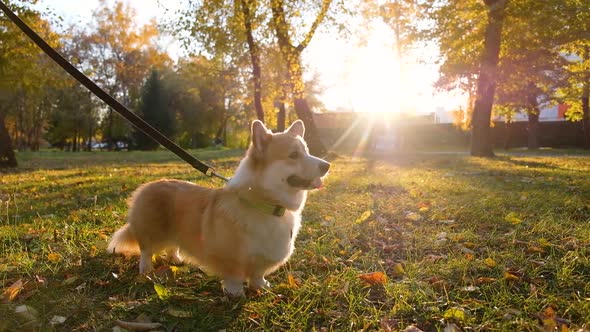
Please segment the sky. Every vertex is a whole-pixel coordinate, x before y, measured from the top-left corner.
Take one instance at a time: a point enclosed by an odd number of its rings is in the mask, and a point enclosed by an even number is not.
[[[304,61],[311,73],[318,72],[323,91],[321,99],[329,111],[341,110],[398,112],[403,109],[423,114],[433,112],[437,109],[454,110],[464,104],[465,96],[437,92],[433,90],[432,85],[438,76],[436,64],[423,64],[416,56],[405,56],[402,71],[394,50],[393,33],[383,24],[376,23],[362,35],[368,39],[362,44],[359,37],[353,36],[346,40],[325,32],[316,35],[304,53]],[[74,24],[87,24],[92,17],[92,11],[98,7],[100,0],[41,0],[37,6],[39,10],[46,12],[50,11],[63,18],[65,25]],[[163,17],[167,9],[174,12],[182,1],[156,0],[127,0],[130,5],[136,9],[137,15],[136,19],[139,25],[146,23],[151,19]],[[172,56],[183,53],[178,45],[172,40],[164,45]],[[430,58],[437,52],[433,49],[420,51]],[[106,0],[111,4],[113,0]]]

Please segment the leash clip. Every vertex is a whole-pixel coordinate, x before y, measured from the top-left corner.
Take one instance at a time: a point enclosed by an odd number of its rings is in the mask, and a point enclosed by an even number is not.
[[[208,168],[205,174],[208,177],[215,177],[225,181],[226,182],[228,182],[230,179],[218,173],[212,168]]]

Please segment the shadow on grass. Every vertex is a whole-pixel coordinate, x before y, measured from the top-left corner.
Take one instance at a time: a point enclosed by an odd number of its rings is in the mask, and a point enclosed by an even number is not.
[[[186,266],[180,268],[181,272],[173,272],[169,266],[161,262],[156,264],[156,272],[146,277],[137,274],[137,258],[126,258],[101,253],[93,257],[89,256],[81,257],[78,266],[57,269],[55,273],[25,277],[29,295],[20,297],[18,305],[23,303],[32,306],[38,313],[38,321],[42,330],[74,331],[79,330],[110,330],[115,324],[115,320],[133,321],[141,315],[161,324],[166,331],[219,330],[228,327],[235,318],[241,314],[243,305],[250,299],[229,299],[223,293],[218,279],[206,276],[201,272]],[[22,327],[11,306],[3,306],[0,312],[8,324],[6,331],[20,331]],[[68,318],[63,326],[52,327],[49,323],[53,316],[63,316]],[[161,290],[159,295],[155,285]]]

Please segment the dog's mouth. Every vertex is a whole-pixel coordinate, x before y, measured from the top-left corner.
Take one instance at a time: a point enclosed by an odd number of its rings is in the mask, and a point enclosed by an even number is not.
[[[318,189],[322,187],[323,182],[321,178],[308,179],[304,179],[296,175],[292,175],[287,178],[287,182],[291,187],[303,189]]]

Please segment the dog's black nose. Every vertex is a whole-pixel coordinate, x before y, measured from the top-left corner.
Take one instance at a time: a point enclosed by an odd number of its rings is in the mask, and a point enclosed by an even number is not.
[[[322,173],[322,174],[326,174],[328,171],[330,167],[330,163],[323,161],[321,161],[319,167],[319,168]]]

